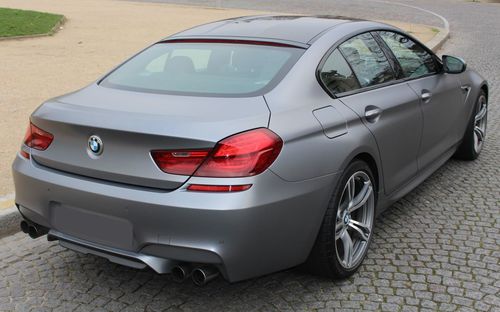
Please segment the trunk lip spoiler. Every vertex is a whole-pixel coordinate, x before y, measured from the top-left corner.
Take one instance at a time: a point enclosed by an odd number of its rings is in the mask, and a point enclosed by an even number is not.
[[[182,36],[168,37],[156,42],[156,44],[167,43],[219,43],[242,44],[269,46],[291,48],[308,49],[310,46],[310,44],[287,40],[263,37],[251,37],[229,36],[209,36],[198,35],[194,36]]]

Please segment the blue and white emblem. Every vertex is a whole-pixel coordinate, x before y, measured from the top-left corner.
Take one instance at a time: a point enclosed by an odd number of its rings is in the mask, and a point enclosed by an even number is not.
[[[103,143],[101,139],[96,135],[92,135],[88,140],[88,147],[90,152],[95,155],[100,155],[103,151]]]

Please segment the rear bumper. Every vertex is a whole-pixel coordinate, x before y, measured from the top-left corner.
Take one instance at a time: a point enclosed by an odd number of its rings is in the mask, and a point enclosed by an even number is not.
[[[78,241],[79,245],[117,254],[128,254],[179,261],[216,264],[228,281],[237,281],[292,267],[306,260],[318,232],[337,174],[300,182],[286,182],[268,170],[257,177],[236,179],[223,179],[221,184],[254,184],[249,190],[237,193],[199,193],[186,191],[183,187],[171,192],[135,187],[82,177],[50,169],[18,156],[13,165],[13,173],[16,191],[16,201],[22,214],[29,219],[50,229],[61,236]],[[189,182],[203,184],[214,183],[214,179],[200,178],[191,178]]]

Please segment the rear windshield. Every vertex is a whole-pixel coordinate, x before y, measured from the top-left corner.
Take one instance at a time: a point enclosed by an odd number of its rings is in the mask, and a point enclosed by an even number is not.
[[[148,48],[134,57],[112,72],[99,83],[103,86],[136,91],[161,93],[195,95],[232,96],[251,96],[263,93],[276,85],[289,70],[305,50],[286,46],[275,46],[248,44],[211,42],[197,43],[176,42],[178,43],[158,43]]]

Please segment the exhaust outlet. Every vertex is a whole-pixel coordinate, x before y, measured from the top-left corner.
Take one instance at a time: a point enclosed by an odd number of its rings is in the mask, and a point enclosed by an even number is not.
[[[20,227],[22,232],[26,234],[28,234],[29,229],[29,225],[27,221],[24,220],[20,222]]]
[[[193,269],[191,265],[184,263],[185,264],[180,264],[173,267],[171,273],[174,281],[180,283],[184,281],[191,276]]]
[[[28,235],[33,239],[35,239],[48,233],[48,230],[45,228],[39,225],[35,224],[30,224],[28,228]]]
[[[216,267],[212,266],[206,266],[198,268],[197,268],[193,270],[192,275],[192,279],[195,285],[199,286],[203,286],[207,284],[209,282],[217,277],[218,277],[219,273],[218,269]]]
[[[28,229],[28,235],[33,239],[38,238],[40,236],[37,228],[35,225],[30,225]]]

